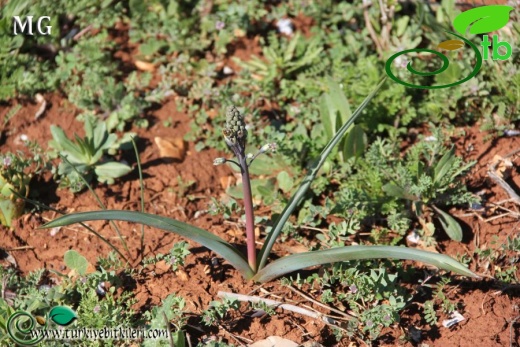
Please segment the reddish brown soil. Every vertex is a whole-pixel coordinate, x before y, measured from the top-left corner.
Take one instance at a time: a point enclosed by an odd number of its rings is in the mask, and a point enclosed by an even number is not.
[[[190,145],[184,162],[167,163],[159,158],[158,150],[153,141],[154,136],[182,136],[188,130],[189,120],[187,116],[176,111],[175,99],[171,99],[150,115],[152,121],[150,129],[134,129],[140,134],[139,147],[145,180],[145,205],[148,212],[176,218],[210,230],[227,240],[241,244],[242,239],[240,227],[204,213],[195,219],[195,212],[207,209],[210,197],[222,194],[221,178],[233,176],[225,166],[212,167],[211,162],[219,154],[212,150],[197,152]],[[241,319],[237,326],[209,329],[203,326],[195,316],[208,306],[220,290],[246,294],[258,289],[256,285],[245,282],[231,266],[223,265],[225,276],[211,276],[208,269],[213,253],[193,243],[183,271],[175,273],[158,268],[151,268],[136,279],[134,292],[138,300],[137,309],[157,304],[170,293],[177,293],[187,299],[189,311],[195,315],[189,323],[199,327],[209,335],[220,335],[232,342],[231,334],[255,341],[275,334],[299,342],[310,339],[321,341],[325,345],[331,345],[330,331],[320,322],[279,310],[279,314],[268,319]],[[431,346],[504,346],[510,343],[510,323],[519,313],[518,287],[501,291],[490,279],[479,280],[464,280],[456,284],[449,293],[450,299],[462,302],[465,321],[451,329],[440,327],[429,329],[413,306],[403,312],[401,325],[388,330],[379,345],[399,345],[398,339],[411,325],[423,330],[424,342]],[[64,251],[75,249],[94,263],[99,256],[107,254],[110,250],[108,246],[79,226],[63,228],[54,236],[47,230],[36,230],[40,225],[56,216],[54,212],[26,213],[11,229],[3,228],[3,247],[15,258],[21,273],[43,268],[66,271],[63,260]],[[23,149],[18,136],[24,134],[46,147],[50,137],[50,124],[58,124],[69,134],[75,132],[82,134],[82,123],[75,121],[76,110],[57,95],[46,95],[51,105],[44,115],[35,122],[34,114],[38,106],[27,102],[7,126],[2,151],[13,151]],[[503,156],[520,146],[520,138],[506,137],[485,141],[486,134],[479,131],[478,125],[466,130],[467,135],[454,140],[460,154],[479,161],[467,182],[474,191],[484,190],[489,203],[509,199],[503,190],[487,178],[486,172],[491,159],[497,154]],[[475,247],[489,246],[493,236],[502,241],[518,232],[518,218],[504,216],[488,222],[462,211],[453,211],[466,223],[464,242],[442,241],[439,246],[443,253],[451,255],[472,253]],[[41,201],[63,212],[98,210],[99,206],[88,191],[74,195],[67,190],[57,188],[49,176],[32,183],[31,190],[37,192]],[[135,173],[110,186],[95,186],[96,192],[109,209],[139,210],[139,180]],[[182,240],[175,235],[146,228],[144,256],[167,252],[173,243]],[[140,258],[140,227],[127,223],[118,223],[135,260]],[[297,296],[275,281],[262,287],[273,295],[302,302],[302,298]],[[88,223],[121,248],[121,244],[106,222]],[[184,182],[192,180],[197,183],[182,197],[175,192],[180,176]],[[493,275],[492,264],[490,268],[473,268],[477,273]],[[510,183],[520,187],[520,175],[513,171]],[[165,128],[161,123],[169,117],[173,118],[173,127]],[[278,246],[274,250],[281,255],[287,253],[287,248]],[[513,331],[513,341],[519,338],[518,323]],[[517,207],[511,202],[503,206],[517,211]],[[136,163],[131,154],[126,154],[126,161]],[[4,115],[10,107],[2,107],[0,114]],[[201,333],[194,330],[190,333],[200,337]],[[339,345],[348,346],[350,342],[346,340]],[[472,144],[473,151],[466,150]],[[195,198],[188,199],[188,194]]]
[[[274,299],[314,306],[310,302],[295,294],[275,281],[262,286],[262,292],[257,285],[244,281],[232,267],[221,263],[223,276],[212,274],[210,270],[213,253],[204,248],[192,243],[185,267],[176,273],[152,266],[132,281],[133,290],[138,301],[134,308],[138,310],[157,305],[170,293],[175,293],[187,299],[187,308],[191,316],[187,330],[193,338],[219,336],[232,343],[261,340],[274,334],[300,343],[309,340],[316,340],[326,346],[356,346],[359,342],[346,339],[335,345],[332,333],[322,322],[280,310],[271,318],[247,318],[236,315],[236,321],[218,328],[208,328],[201,324],[199,315],[217,296],[218,291],[267,296]],[[160,156],[153,137],[182,137],[189,129],[190,117],[176,110],[177,100],[173,96],[159,108],[147,113],[151,126],[147,129],[132,129],[140,135],[138,143],[145,181],[145,207],[147,212],[175,218],[209,230],[228,241],[243,245],[242,226],[225,222],[222,218],[199,212],[207,209],[211,197],[219,197],[224,191],[226,178],[234,176],[226,166],[213,167],[212,160],[220,154],[213,150],[196,152],[189,143],[187,157],[181,162],[165,162]],[[422,331],[423,346],[501,346],[518,345],[520,323],[511,323],[520,313],[520,287],[501,287],[489,277],[494,274],[493,264],[480,264],[471,269],[484,276],[479,280],[460,279],[453,282],[448,295],[451,300],[463,303],[462,313],[466,320],[450,329],[439,326],[431,329],[422,318],[414,304],[403,311],[400,324],[387,329],[376,344],[381,346],[414,345],[401,339],[412,326]],[[80,226],[63,228],[53,236],[50,230],[36,228],[57,216],[54,212],[31,212],[29,207],[28,212],[16,222],[12,229],[2,228],[2,247],[15,258],[19,270],[23,273],[43,268],[66,272],[63,257],[65,251],[75,249],[95,264],[97,257],[106,255],[110,250],[108,246]],[[69,136],[73,133],[83,134],[82,124],[76,121],[77,110],[56,93],[45,96],[49,103],[47,111],[37,121],[33,119],[39,105],[21,100],[22,108],[4,129],[0,144],[4,152],[24,149],[18,136],[25,134],[46,148],[51,137],[49,127],[53,124],[60,125]],[[467,182],[473,192],[483,191],[487,201],[486,206],[508,199],[508,195],[485,174],[493,157],[497,154],[503,156],[520,147],[520,137],[505,137],[486,141],[488,134],[482,133],[477,125],[464,129],[468,135],[452,139],[457,146],[458,154],[478,162]],[[489,247],[493,238],[497,236],[501,243],[507,237],[518,233],[518,217],[505,215],[489,221],[484,219],[504,213],[498,210],[484,217],[461,210],[451,210],[465,223],[463,243],[441,240],[439,250],[447,255],[470,254],[478,247]],[[49,175],[32,182],[31,190],[38,193],[38,200],[64,212],[99,210],[99,206],[88,191],[73,195],[69,190],[59,189]],[[181,240],[179,236],[146,227],[144,254],[140,253],[140,226],[127,223],[118,223],[132,255],[133,265],[137,266],[141,257],[168,252],[173,243]],[[138,175],[136,171],[110,186],[94,185],[95,191],[109,209],[140,210],[140,191]],[[121,244],[115,233],[106,222],[94,222],[89,224],[121,249]],[[235,50],[239,55],[258,53],[258,49],[247,48],[257,39],[244,39],[244,44]],[[275,245],[274,252],[281,256],[287,254],[290,245],[296,248],[297,244],[292,241],[285,245]],[[179,177],[185,182],[196,181],[194,185],[180,196]],[[520,175],[514,169],[508,182],[514,187],[520,187]],[[0,106],[0,119],[4,118],[16,101],[9,105]],[[501,205],[518,213],[518,206],[510,201]],[[125,153],[124,158],[135,167],[134,153]],[[161,122],[171,117],[173,125],[166,129]],[[323,308],[315,307],[319,312],[328,313]],[[229,64],[236,68],[230,59]]]

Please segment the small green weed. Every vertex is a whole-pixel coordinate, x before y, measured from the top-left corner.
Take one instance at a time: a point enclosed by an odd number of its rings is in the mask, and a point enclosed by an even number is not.
[[[229,317],[229,310],[238,310],[240,307],[240,303],[238,300],[226,297],[221,300],[223,301],[212,301],[209,308],[203,311],[202,316],[202,322],[207,326],[218,324]]]
[[[20,198],[29,196],[29,185],[32,178],[37,175],[41,174],[44,170],[49,168],[46,156],[40,146],[36,143],[26,141],[25,145],[29,148],[30,154],[26,154],[21,151],[14,153],[8,152],[4,154],[0,154],[0,224],[10,227],[13,220],[20,216],[23,212],[25,205],[25,201]]]
[[[458,308],[459,304],[454,303],[447,297],[445,292],[449,283],[450,283],[450,279],[446,277],[441,277],[437,283],[433,285],[427,284],[423,284],[422,287],[427,287],[432,289],[432,299],[425,302],[423,308],[424,312],[423,312],[425,321],[431,326],[435,326],[438,322],[438,317],[437,310],[441,310],[444,314],[449,314],[453,312]]]
[[[85,129],[86,137],[83,139],[75,134],[75,142],[69,140],[62,129],[57,126],[51,126],[51,132],[54,139],[49,142],[49,146],[55,150],[54,156],[60,156],[63,160],[59,165],[56,173],[61,179],[60,186],[64,187],[68,187],[74,192],[80,192],[85,186],[85,180],[88,184],[95,177],[99,182],[113,184],[115,179],[127,174],[132,170],[130,166],[119,162],[107,160],[104,156],[106,152],[112,153],[129,143],[132,134],[128,134],[122,139],[118,140],[116,134],[108,134],[106,123],[90,119],[85,122]]]
[[[350,262],[338,263],[325,268],[322,275],[315,274],[303,279],[299,277],[291,280],[283,279],[282,284],[288,284],[295,283],[301,287],[305,285],[309,286],[307,291],[320,293],[320,301],[342,310],[349,310],[351,316],[343,332],[338,334],[352,336],[368,341],[376,339],[379,335],[383,327],[387,327],[399,321],[399,313],[411,298],[406,289],[400,285],[398,278],[408,277],[411,273],[407,273],[399,265],[395,274],[386,269],[392,268],[389,262],[380,262],[366,261],[362,262]]]
[[[182,242],[175,243],[168,254],[162,254],[160,253],[154,256],[143,259],[143,268],[150,264],[154,264],[160,261],[164,260],[167,264],[171,265],[171,270],[176,271],[180,266],[184,266],[185,257],[191,253],[188,249],[189,245],[186,241],[180,241]]]
[[[149,329],[170,329],[170,323],[174,326],[175,330],[172,334],[173,342],[173,346],[184,346],[185,341],[184,334],[181,329],[186,323],[187,319],[185,315],[186,303],[184,299],[174,294],[169,294],[166,298],[162,300],[162,305],[154,307],[149,311],[147,311],[142,315],[149,323]],[[148,347],[171,346],[168,341],[160,340],[145,340],[143,346]]]

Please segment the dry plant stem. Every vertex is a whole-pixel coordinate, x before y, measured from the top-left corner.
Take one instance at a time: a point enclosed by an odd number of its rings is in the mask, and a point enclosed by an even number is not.
[[[259,297],[232,293],[221,291],[219,291],[217,295],[219,297],[226,297],[237,300],[243,302],[253,302],[255,303],[262,302],[269,306],[280,308],[307,316],[312,318],[321,320],[327,324],[337,326],[339,326],[335,320],[325,315],[306,309],[296,306],[272,300]]]
[[[490,178],[497,184],[504,189],[515,203],[520,205],[520,197],[504,180],[495,173],[495,171],[490,169],[487,173]]]
[[[324,304],[308,296],[297,289],[290,285],[287,288],[306,299],[316,304],[317,305],[336,313],[343,317],[343,319],[352,319],[353,315],[341,311]]]
[[[368,30],[371,37],[374,42],[377,51],[381,59],[383,57],[382,53],[383,49],[381,43],[380,43],[376,33],[372,26],[372,25],[368,11],[368,7],[371,5],[364,5],[363,8],[363,12],[367,30]]]
[[[238,159],[240,164],[242,177],[243,191],[244,205],[246,217],[246,235],[247,251],[248,261],[249,265],[254,272],[257,270],[256,261],[255,234],[254,233],[254,215],[252,201],[252,194],[247,162],[246,161],[245,155],[240,155]]]
[[[487,171],[488,175],[492,180],[506,191],[510,197],[516,204],[520,205],[520,196],[511,188],[509,184],[506,183],[506,181],[496,174],[496,168],[498,164],[501,161],[498,161],[489,167],[488,173]],[[516,150],[514,151],[509,153],[503,157],[503,159],[507,159],[513,156],[519,152],[520,152],[520,150]]]

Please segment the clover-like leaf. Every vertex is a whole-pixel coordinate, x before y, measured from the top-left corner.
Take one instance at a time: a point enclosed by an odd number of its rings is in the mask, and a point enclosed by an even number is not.
[[[53,307],[49,313],[49,318],[55,323],[62,326],[66,326],[73,322],[77,317],[76,313],[70,308],[65,306],[55,306],[57,307]]]
[[[85,275],[87,271],[88,265],[88,260],[83,256],[76,251],[74,250],[70,250],[66,252],[65,251],[64,258],[65,263],[71,270],[75,270],[79,275]]]
[[[469,27],[471,26],[470,31],[471,34],[482,34],[497,30],[505,26],[509,20],[509,13],[514,7],[502,5],[491,5],[489,6],[482,6],[464,12],[460,14],[454,19],[453,24],[455,30],[464,35]]]
[[[457,50],[463,47],[464,46],[464,42],[460,40],[447,40],[438,44],[437,48],[446,50],[451,51]]]

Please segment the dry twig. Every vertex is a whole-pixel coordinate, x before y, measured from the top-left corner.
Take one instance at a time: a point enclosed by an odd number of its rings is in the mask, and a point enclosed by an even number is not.
[[[335,320],[330,317],[326,315],[293,305],[287,304],[277,301],[263,298],[255,296],[251,296],[220,291],[219,291],[217,295],[219,297],[226,297],[240,301],[245,302],[253,302],[255,303],[262,302],[269,306],[279,308],[301,314],[315,319],[319,319],[329,325],[332,325],[339,328],[339,324]]]

